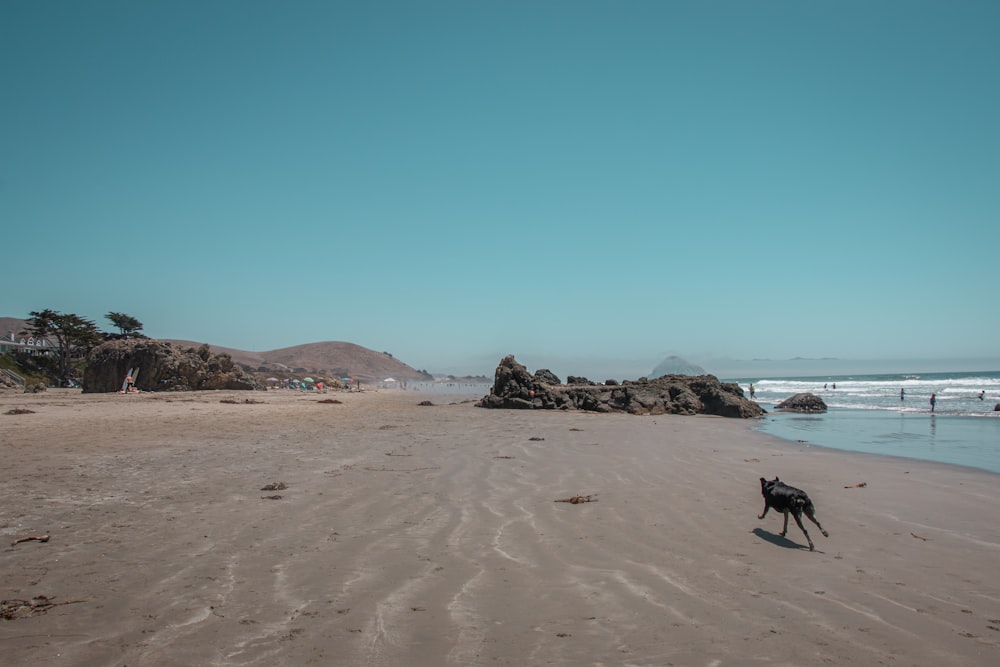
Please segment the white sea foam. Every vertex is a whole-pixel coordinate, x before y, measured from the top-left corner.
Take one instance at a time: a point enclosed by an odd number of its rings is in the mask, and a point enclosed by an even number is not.
[[[1000,372],[951,374],[939,373],[922,375],[904,374],[889,376],[849,376],[822,378],[791,378],[761,379],[754,382],[756,400],[763,404],[774,404],[796,393],[809,392],[820,396],[830,407],[863,410],[887,410],[908,412],[923,411],[930,412],[930,396],[934,393],[936,400],[935,413],[971,416],[993,416],[993,406],[1000,401]],[[749,391],[749,382],[740,382],[745,391]]]
[[[755,399],[772,414],[760,423],[761,430],[792,440],[835,448],[946,462],[1000,472],[1000,412],[993,409],[1000,401],[1000,372],[947,373],[797,378],[765,378],[754,380]],[[817,416],[774,413],[773,405],[801,391],[820,395],[830,410]],[[749,390],[750,381],[740,381],[745,393]],[[936,403],[932,413],[930,399],[933,393]]]

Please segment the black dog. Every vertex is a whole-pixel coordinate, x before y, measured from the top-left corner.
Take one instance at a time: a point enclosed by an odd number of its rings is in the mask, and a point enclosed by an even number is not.
[[[800,489],[787,485],[777,478],[768,482],[763,476],[760,480],[762,493],[765,503],[764,511],[757,518],[763,519],[771,507],[784,514],[784,526],[780,536],[785,537],[788,527],[788,516],[790,512],[809,543],[810,551],[814,550],[814,545],[801,520],[802,513],[816,524],[825,537],[829,537],[828,532],[824,529],[816,518],[814,505],[806,493]]]

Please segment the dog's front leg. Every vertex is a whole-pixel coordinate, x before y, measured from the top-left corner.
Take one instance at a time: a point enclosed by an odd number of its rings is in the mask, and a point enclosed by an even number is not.
[[[770,507],[765,501],[765,506],[763,511],[762,513],[758,515],[758,519],[761,520],[765,517],[767,513],[770,508]]]

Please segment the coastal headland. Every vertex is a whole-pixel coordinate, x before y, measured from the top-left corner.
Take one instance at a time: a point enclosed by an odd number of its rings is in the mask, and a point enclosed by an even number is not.
[[[6,665],[260,665],[293,664],[440,665],[668,665],[827,664],[986,665],[1000,660],[1000,536],[998,475],[965,468],[801,446],[753,431],[749,420],[703,416],[603,414],[553,410],[482,410],[470,403],[411,391],[346,392],[240,391],[99,394],[57,389],[36,394],[0,393],[0,456],[5,464],[0,496],[0,641]],[[793,523],[782,538],[780,514],[757,520],[763,506],[758,478],[776,476],[809,492],[829,539],[814,533],[815,553]],[[588,495],[590,503],[553,502]]]

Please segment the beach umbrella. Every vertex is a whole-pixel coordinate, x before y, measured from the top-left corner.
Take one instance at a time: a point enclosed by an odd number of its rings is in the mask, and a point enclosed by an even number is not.
[[[314,381],[314,379],[310,377],[307,377],[303,379],[303,382],[309,383],[313,383]]]
[[[266,381],[271,382],[276,382],[280,381],[278,378],[274,377],[270,377],[266,379]]]

